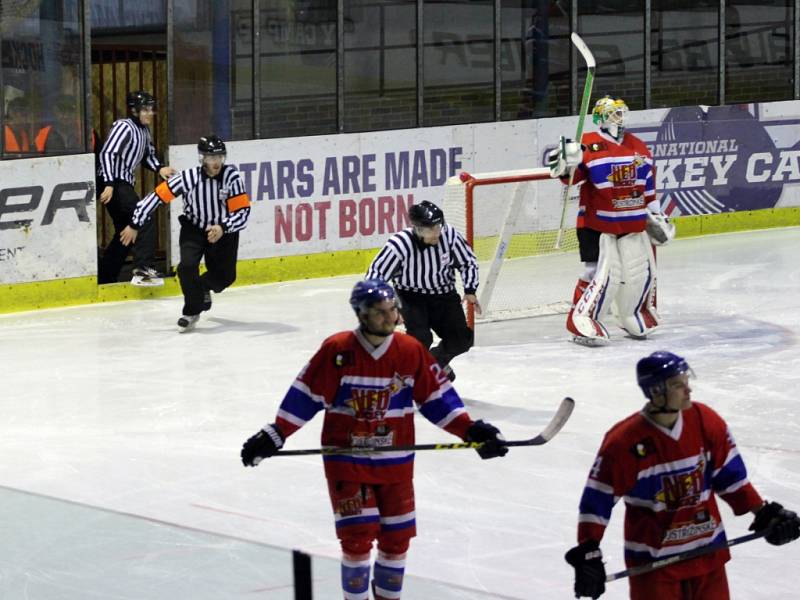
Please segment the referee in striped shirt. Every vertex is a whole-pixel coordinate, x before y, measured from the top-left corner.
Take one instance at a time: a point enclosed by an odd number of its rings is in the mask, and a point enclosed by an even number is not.
[[[159,205],[171,202],[176,196],[183,196],[183,213],[179,218],[181,225],[179,240],[180,260],[177,271],[184,298],[182,314],[178,321],[179,332],[184,332],[193,328],[198,320],[201,312],[211,309],[211,292],[220,293],[235,282],[239,239],[239,232],[246,227],[250,212],[250,204],[241,175],[235,165],[225,165],[226,151],[225,143],[214,134],[199,139],[198,148],[200,166],[184,170],[163,183],[138,203],[130,224],[120,234],[121,243],[126,246],[136,241],[138,232]],[[207,270],[201,277],[198,266],[204,258]]]
[[[460,271],[465,294],[463,300],[475,306],[476,312],[481,313],[475,292],[478,286],[478,267],[476,257],[461,233],[446,223],[441,208],[430,202],[424,201],[408,209],[412,226],[392,235],[369,266],[366,278],[393,282],[401,302],[400,308],[407,332],[429,348],[433,342],[432,329],[442,341],[430,351],[451,381],[456,377],[449,363],[454,357],[467,351],[474,343],[474,334],[467,324],[461,300],[456,290],[455,269]]]
[[[175,174],[176,170],[161,163],[156,155],[149,128],[153,118],[156,100],[151,94],[141,90],[128,93],[126,100],[130,117],[117,120],[113,123],[106,140],[100,152],[98,177],[101,181],[102,191],[99,196],[99,201],[104,204],[114,224],[115,234],[105,251],[98,270],[98,284],[116,283],[124,262],[130,249],[120,243],[119,235],[128,224],[139,199],[133,187],[135,182],[134,170],[141,164],[165,179]],[[152,221],[140,231],[138,240],[133,249],[134,266],[132,283],[136,285],[162,285],[163,281],[153,281],[159,278],[154,266],[155,260],[156,230]]]

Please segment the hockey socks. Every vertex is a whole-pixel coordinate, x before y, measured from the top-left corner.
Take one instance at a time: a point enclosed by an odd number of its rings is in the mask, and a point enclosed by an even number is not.
[[[370,554],[355,557],[346,555],[342,557],[341,566],[342,587],[345,600],[369,600],[370,560]]]
[[[374,578],[372,582],[373,594],[375,600],[395,600],[401,598],[404,572],[406,560],[406,554],[389,554],[379,551],[375,564],[374,571]]]

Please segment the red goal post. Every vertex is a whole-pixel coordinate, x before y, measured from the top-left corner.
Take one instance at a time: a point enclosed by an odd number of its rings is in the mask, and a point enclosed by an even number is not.
[[[443,207],[446,221],[462,233],[477,255],[480,267],[480,283],[478,298],[483,310],[483,315],[476,315],[470,306],[467,312],[470,327],[479,322],[567,312],[579,262],[576,256],[566,256],[578,250],[574,228],[563,231],[561,243],[557,243],[562,212],[561,183],[552,181],[547,167],[483,173],[462,173],[449,179],[445,185]],[[575,212],[577,203],[573,201],[568,204]],[[574,223],[574,213],[568,222]]]

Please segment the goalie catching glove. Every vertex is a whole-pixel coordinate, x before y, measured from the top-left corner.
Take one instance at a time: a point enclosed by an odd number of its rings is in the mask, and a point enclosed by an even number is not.
[[[247,440],[243,445],[240,455],[244,466],[257,466],[261,460],[275,455],[283,446],[285,438],[276,424],[270,424],[265,426],[258,432]]]
[[[572,140],[561,136],[557,147],[549,151],[546,158],[547,165],[553,178],[566,176],[569,170],[578,166],[582,159],[582,148],[580,144]]]
[[[676,233],[675,226],[664,213],[655,213],[648,211],[647,215],[646,230],[652,244],[659,246],[666,244],[674,238]]]

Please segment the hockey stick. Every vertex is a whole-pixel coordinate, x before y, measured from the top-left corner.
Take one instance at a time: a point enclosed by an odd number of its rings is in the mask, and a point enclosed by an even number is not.
[[[721,544],[715,544],[697,548],[646,564],[630,568],[613,574],[607,575],[606,582],[611,582],[620,579],[634,576],[650,572],[670,565],[743,543],[766,536],[769,532],[771,528],[767,528],[760,531],[745,535],[725,542]]]
[[[459,442],[457,443],[436,443],[382,447],[340,447],[279,451],[274,456],[326,455],[359,454],[370,454],[388,452],[432,450],[448,450],[477,449],[482,447],[485,442]],[[572,398],[566,397],[562,401],[548,425],[536,436],[530,439],[503,442],[503,446],[532,446],[543,445],[552,439],[562,428],[569,418],[574,408],[574,402]]]
[[[587,73],[578,118],[578,123],[574,141],[580,144],[583,132],[584,124],[593,86],[596,63],[594,57],[588,47],[582,39],[576,32],[571,33],[571,40],[583,58],[587,66]],[[572,185],[575,172],[575,168],[573,166],[569,171],[568,183],[564,188],[562,192],[562,211],[560,223],[555,244],[555,249],[559,249],[560,247],[565,226],[566,212],[569,199],[569,195]]]

